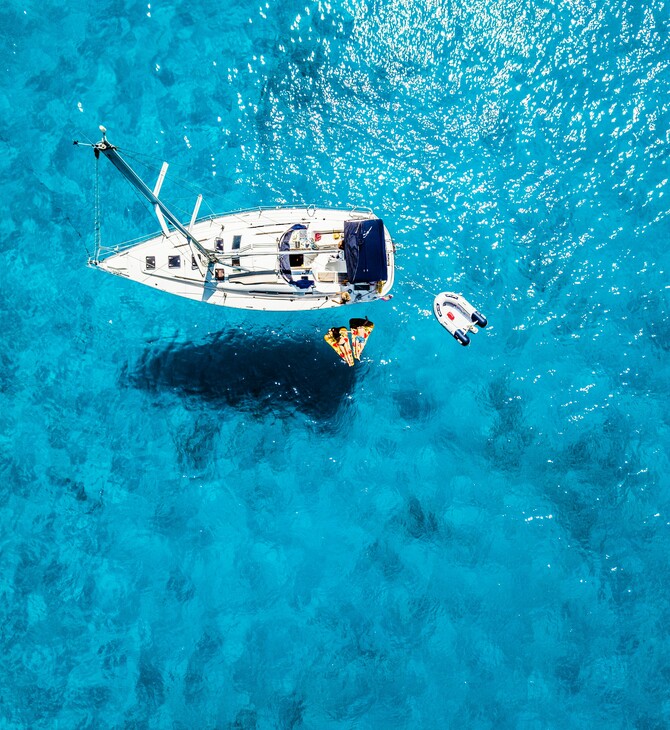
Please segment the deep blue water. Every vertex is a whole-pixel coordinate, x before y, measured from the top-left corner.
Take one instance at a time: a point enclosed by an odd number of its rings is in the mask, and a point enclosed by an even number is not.
[[[0,728],[664,728],[670,726],[670,363],[670,187],[670,5],[663,0],[548,0],[240,2],[9,2],[0,7],[0,214],[2,222],[0,397]],[[401,244],[394,300],[361,311],[300,316],[242,313],[180,300],[86,268],[86,249],[93,247],[94,158],[71,139],[97,139],[100,122],[152,182],[163,158],[172,163],[163,193],[187,218],[196,196],[182,181],[203,190],[214,211],[291,202],[371,205]],[[104,243],[150,233],[158,227],[108,162],[100,161]],[[431,317],[432,291],[462,291],[492,323],[464,350]],[[365,313],[377,323],[362,364],[349,371],[322,342],[324,329]]]

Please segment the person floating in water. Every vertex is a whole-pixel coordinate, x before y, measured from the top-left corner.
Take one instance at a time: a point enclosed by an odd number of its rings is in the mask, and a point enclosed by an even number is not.
[[[354,366],[354,358],[360,361],[361,355],[366,344],[368,338],[375,325],[366,318],[355,318],[350,320],[351,340],[352,344],[350,344],[349,335],[349,330],[344,327],[334,327],[329,330],[324,337],[325,340],[346,363],[350,366]]]
[[[355,318],[350,320],[350,326],[352,338],[353,352],[353,356],[359,360],[368,338],[375,325],[366,318]]]
[[[324,337],[325,341],[332,347],[342,360],[343,359],[350,366],[354,366],[354,360],[350,344],[348,330],[344,327],[334,327],[329,330]]]

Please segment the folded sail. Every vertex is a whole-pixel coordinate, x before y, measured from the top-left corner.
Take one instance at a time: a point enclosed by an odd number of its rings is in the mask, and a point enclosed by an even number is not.
[[[344,248],[348,279],[352,283],[370,283],[382,281],[386,281],[388,277],[387,257],[383,222],[380,218],[355,221],[345,221],[344,226]]]

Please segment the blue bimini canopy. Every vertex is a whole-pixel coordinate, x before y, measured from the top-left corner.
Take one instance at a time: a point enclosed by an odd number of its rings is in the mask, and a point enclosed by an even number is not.
[[[383,221],[379,219],[348,221],[344,222],[344,246],[348,280],[352,283],[370,283],[387,280],[387,271],[386,252]]]

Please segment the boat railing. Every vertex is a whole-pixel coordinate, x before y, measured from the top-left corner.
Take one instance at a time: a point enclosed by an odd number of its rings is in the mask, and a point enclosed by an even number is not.
[[[159,231],[148,235],[125,241],[117,244],[107,246],[105,245],[100,245],[96,253],[96,260],[102,260],[110,256],[131,248],[143,242],[159,236],[163,233]]]
[[[360,218],[358,217],[367,218],[373,214],[373,210],[369,207],[353,206],[349,211],[350,217]]]
[[[222,213],[215,213],[198,219],[193,225],[198,225],[224,216],[235,215],[242,215],[257,212],[261,215],[267,211],[293,209],[300,209],[304,208],[308,215],[312,217],[316,208],[313,204],[299,206],[291,205],[269,206],[257,206],[229,211]],[[149,234],[109,246],[101,245],[96,252],[95,260],[101,261],[115,254],[122,252],[151,239],[164,235],[163,231],[157,231]],[[353,207],[349,210],[349,214],[353,217],[372,214],[371,208],[357,207]]]

